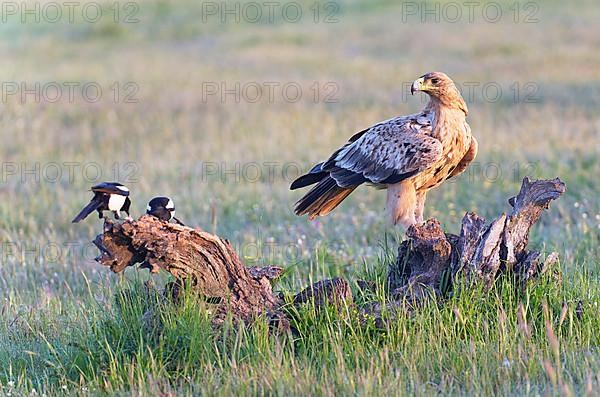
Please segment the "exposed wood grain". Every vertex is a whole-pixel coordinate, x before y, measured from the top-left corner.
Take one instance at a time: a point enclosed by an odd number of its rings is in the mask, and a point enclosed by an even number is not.
[[[550,202],[560,197],[566,190],[564,183],[558,179],[531,181],[525,177],[518,195],[508,200],[513,208],[508,215],[502,214],[486,225],[485,219],[473,213],[466,213],[462,220],[460,235],[444,234],[437,220],[429,220],[423,224],[412,226],[407,232],[407,239],[400,244],[397,258],[388,271],[388,283],[396,298],[422,299],[426,290],[440,294],[440,283],[446,281],[445,277],[449,272],[455,277],[463,275],[473,282],[481,282],[490,288],[502,272],[515,272],[522,285],[540,277],[558,261],[558,254],[551,253],[542,264],[539,252],[527,250],[531,228],[539,219],[543,211],[549,207]]]
[[[438,221],[433,218],[422,224],[411,226],[407,232],[407,239],[400,244],[396,261],[389,266],[387,281],[389,297],[387,303],[366,303],[358,309],[366,316],[375,315],[377,324],[382,323],[381,313],[405,313],[407,307],[412,307],[430,296],[441,300],[451,291],[453,278],[463,276],[472,283],[482,283],[490,288],[502,272],[513,272],[521,288],[538,279],[558,263],[558,254],[552,252],[543,260],[539,251],[528,251],[529,232],[551,201],[560,197],[565,191],[565,185],[559,179],[532,181],[526,178],[523,182],[519,194],[508,201],[513,208],[508,214],[502,214],[487,224],[486,220],[473,213],[467,213],[463,218],[459,235],[444,233]],[[207,303],[216,307],[213,321],[219,325],[228,314],[247,322],[266,314],[271,320],[271,324],[282,330],[290,326],[283,308],[284,300],[272,292],[271,282],[282,275],[283,269],[277,266],[261,267],[245,267],[227,240],[201,230],[169,223],[144,215],[139,220],[120,223],[105,220],[104,233],[96,237],[94,243],[100,251],[99,262],[115,272],[121,272],[129,266],[138,265],[153,272],[164,270],[172,274],[176,279],[167,286],[163,295],[173,301],[178,301],[182,285],[188,282]],[[354,305],[350,284],[340,277],[315,283],[294,296],[293,303],[296,307],[311,302],[317,307],[328,305]],[[364,281],[358,283],[361,290],[369,290],[374,286]],[[151,318],[161,317],[155,313]]]
[[[273,294],[269,280],[276,277],[280,272],[274,267],[262,270],[246,268],[228,241],[201,230],[165,222],[151,216],[142,216],[139,220],[121,223],[107,221],[103,235],[97,237],[95,241],[103,247],[99,262],[115,272],[119,272],[138,263],[154,272],[162,269],[170,273],[182,283],[188,281],[199,294],[209,300],[222,302],[220,306],[220,313],[230,312],[244,320],[249,320],[256,316],[277,308],[279,304],[278,298]]]

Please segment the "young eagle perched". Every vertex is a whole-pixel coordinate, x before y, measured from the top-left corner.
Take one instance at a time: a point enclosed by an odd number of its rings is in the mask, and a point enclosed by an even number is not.
[[[463,172],[476,155],[478,146],[466,121],[468,109],[454,82],[445,73],[433,72],[424,75],[413,82],[410,92],[422,91],[428,94],[430,99],[426,106],[420,113],[397,117],[379,123],[356,134],[342,147],[333,153],[328,160],[315,165],[309,173],[298,178],[291,185],[292,190],[315,184],[296,204],[294,212],[298,215],[308,214],[310,219],[328,214],[361,184],[367,183],[387,190],[386,210],[389,223],[399,224],[407,228],[413,224],[422,222],[424,206],[427,192],[447,179]]]

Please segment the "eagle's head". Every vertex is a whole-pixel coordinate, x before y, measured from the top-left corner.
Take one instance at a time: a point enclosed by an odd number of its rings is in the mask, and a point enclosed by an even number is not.
[[[411,94],[420,91],[427,93],[431,97],[436,99],[440,102],[447,106],[454,107],[462,110],[466,113],[468,112],[466,104],[454,82],[443,72],[431,72],[422,76],[413,82],[411,86]]]

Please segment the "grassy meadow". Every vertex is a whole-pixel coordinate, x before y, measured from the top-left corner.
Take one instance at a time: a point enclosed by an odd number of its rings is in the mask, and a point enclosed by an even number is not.
[[[74,8],[72,22],[65,7],[58,21],[46,1],[26,3],[39,8],[40,22],[3,5],[0,14],[0,74],[3,83],[0,107],[0,238],[0,396],[173,395],[596,395],[600,389],[600,159],[600,8],[595,1],[499,1],[502,17],[479,2],[470,21],[468,8],[460,1],[461,19],[444,1],[427,3],[440,16],[423,14],[423,4],[384,0],[324,2],[297,0],[301,17],[285,2],[275,4],[272,20],[263,2],[259,21],[250,2],[211,2],[148,0],[137,2],[101,2],[102,17],[94,23],[95,9]],[[350,135],[382,119],[419,110],[425,98],[407,95],[409,82],[432,70],[446,71],[463,89],[469,108],[468,120],[479,143],[478,159],[462,176],[429,193],[425,216],[438,218],[447,230],[457,232],[463,213],[473,210],[489,219],[509,209],[506,199],[517,192],[523,177],[564,179],[568,190],[536,224],[530,245],[543,252],[559,251],[562,285],[546,279],[520,296],[511,293],[510,280],[501,280],[494,290],[475,290],[453,297],[442,307],[434,303],[381,329],[361,325],[351,309],[317,313],[309,306],[295,315],[299,335],[270,335],[264,320],[249,328],[230,325],[215,332],[206,309],[190,295],[181,306],[164,311],[164,332],[158,337],[144,331],[142,315],[152,299],[143,293],[143,283],[151,278],[159,287],[169,277],[129,268],[121,277],[93,262],[97,252],[89,243],[102,228],[95,214],[76,226],[69,222],[89,199],[88,187],[103,180],[118,180],[131,187],[134,218],[144,213],[147,201],[157,194],[173,197],[180,220],[228,238],[248,265],[278,264],[289,269],[274,288],[288,292],[298,291],[312,281],[337,276],[374,279],[383,287],[382,276],[403,232],[384,225],[384,192],[362,187],[329,216],[312,222],[292,215],[293,202],[303,193],[288,191],[289,182],[340,146]],[[123,300],[118,291],[134,288],[134,300]],[[239,8],[239,22],[220,7]],[[574,308],[581,299],[584,310],[580,317]]]

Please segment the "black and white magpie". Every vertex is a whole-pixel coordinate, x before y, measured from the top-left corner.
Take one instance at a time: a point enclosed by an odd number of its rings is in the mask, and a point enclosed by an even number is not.
[[[131,203],[129,197],[129,189],[125,186],[116,182],[103,182],[92,187],[91,191],[95,193],[91,200],[72,221],[72,223],[77,223],[86,218],[91,213],[98,210],[99,218],[104,218],[103,211],[110,211],[114,213],[116,219],[120,219],[118,214],[122,211],[126,213],[129,217],[129,210]]]
[[[170,197],[158,196],[160,197],[155,197],[149,201],[146,213],[168,222],[172,219],[181,226],[185,225],[174,216],[175,212],[175,206],[173,201]]]

